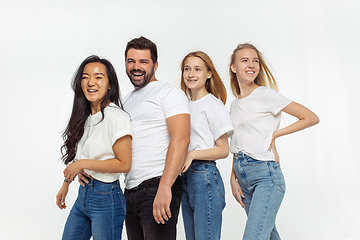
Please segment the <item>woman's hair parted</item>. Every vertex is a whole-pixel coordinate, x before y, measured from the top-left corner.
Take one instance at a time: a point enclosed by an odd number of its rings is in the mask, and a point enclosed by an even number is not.
[[[234,64],[236,55],[237,52],[243,49],[253,49],[257,54],[259,59],[260,71],[254,82],[259,86],[266,86],[278,91],[278,87],[274,77],[268,67],[265,61],[264,62],[264,57],[262,54],[256,47],[249,43],[243,43],[245,44],[240,44],[234,49],[230,59],[229,71],[230,79],[231,90],[235,97],[238,97],[240,94],[240,88],[237,79],[236,75],[231,69],[231,65]]]
[[[117,76],[114,68],[110,62],[95,55],[91,55],[82,62],[75,73],[71,84],[74,94],[73,106],[71,116],[68,124],[62,135],[64,140],[64,143],[60,150],[61,150],[63,162],[67,165],[73,160],[76,154],[77,149],[77,145],[84,133],[84,129],[85,123],[87,119],[91,112],[90,102],[86,98],[82,90],[81,84],[83,72],[84,69],[87,64],[95,62],[102,63],[106,68],[106,73],[108,77],[110,88],[101,103],[101,107],[102,119],[99,121],[102,121],[104,117],[104,109],[109,101],[115,104],[122,109],[124,109],[120,100],[120,90]]]
[[[191,97],[191,91],[186,85],[184,81],[184,74],[183,76],[184,70],[185,62],[188,58],[193,57],[197,57],[201,59],[206,65],[208,69],[212,74],[212,77],[206,80],[205,87],[207,91],[208,92],[212,94],[219,99],[225,104],[226,102],[227,96],[226,89],[219,75],[216,70],[214,65],[210,57],[205,53],[201,51],[194,51],[196,52],[191,52],[185,56],[181,64],[181,88],[190,99]]]

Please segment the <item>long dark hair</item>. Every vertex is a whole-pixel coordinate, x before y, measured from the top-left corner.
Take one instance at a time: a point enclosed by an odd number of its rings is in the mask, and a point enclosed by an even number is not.
[[[101,122],[104,118],[104,109],[109,101],[115,104],[120,108],[124,109],[120,100],[120,90],[116,73],[114,68],[110,62],[95,55],[91,55],[82,62],[75,73],[72,81],[71,86],[75,94],[74,95],[73,107],[70,119],[68,124],[62,135],[64,140],[64,143],[60,150],[61,150],[63,162],[67,165],[73,160],[76,154],[77,149],[77,145],[84,133],[84,126],[87,119],[91,112],[90,102],[86,98],[82,90],[81,86],[82,76],[84,68],[88,63],[97,62],[104,64],[106,68],[106,73],[108,77],[110,88],[101,103],[101,109],[102,117]]]

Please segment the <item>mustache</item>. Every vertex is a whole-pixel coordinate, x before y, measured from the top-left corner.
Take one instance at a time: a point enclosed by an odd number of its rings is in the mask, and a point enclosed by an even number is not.
[[[138,69],[132,69],[131,71],[130,69],[130,74],[137,73],[146,74],[146,71]]]

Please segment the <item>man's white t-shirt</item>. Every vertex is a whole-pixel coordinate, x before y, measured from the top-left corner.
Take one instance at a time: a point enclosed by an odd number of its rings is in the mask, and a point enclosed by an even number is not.
[[[232,122],[234,127],[234,133],[231,139],[230,150],[233,153],[238,153],[242,152],[257,160],[270,161],[275,161],[274,154],[269,149],[274,131],[278,129],[281,119],[281,110],[291,103],[292,101],[278,93],[274,90],[268,87],[260,86],[253,91],[249,96],[241,99],[235,99],[231,104],[230,110]]]
[[[129,113],[133,128],[132,155],[132,166],[130,172],[125,175],[125,188],[128,189],[134,188],[144,181],[162,175],[164,169],[168,147],[170,142],[170,138],[167,126],[166,119],[179,114],[189,114],[188,103],[186,96],[181,90],[167,83],[157,81],[148,83],[145,87],[139,89],[135,89],[126,96],[123,101],[124,110]]]
[[[117,139],[127,135],[132,136],[132,127],[128,115],[116,105],[114,103],[110,103],[104,110],[104,119],[100,122],[102,115],[101,111],[93,115],[89,115],[86,121],[83,135],[77,146],[77,152],[74,160],[76,161],[82,159],[106,160],[116,158],[112,148]],[[97,172],[85,169],[84,171],[93,177],[93,178],[103,182],[112,182],[117,181],[121,173],[105,173]]]
[[[216,147],[216,140],[224,134],[227,133],[229,138],[233,132],[233,128],[229,112],[224,105],[222,101],[211,94],[208,94],[198,100],[194,101],[189,100],[189,105],[191,120],[191,133],[190,138],[189,151],[194,150],[203,150],[212,148]]]

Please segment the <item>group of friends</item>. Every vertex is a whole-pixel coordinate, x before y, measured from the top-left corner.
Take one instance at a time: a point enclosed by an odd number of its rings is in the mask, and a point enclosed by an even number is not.
[[[318,123],[319,119],[312,111],[278,93],[276,81],[268,68],[260,51],[252,45],[247,43],[238,45],[232,53],[229,68],[231,89],[236,98],[230,105],[230,114],[225,105],[227,96],[226,89],[209,56],[201,51],[191,52],[184,57],[181,64],[181,88],[156,80],[155,73],[158,67],[156,44],[143,36],[128,41],[125,52],[126,72],[135,89],[120,101],[120,90],[117,75],[111,63],[94,55],[85,59],[78,68],[71,83],[75,94],[70,120],[63,134],[62,159],[67,166],[64,171],[64,182],[56,197],[57,206],[61,209],[66,208],[65,200],[70,184],[77,176],[80,184],[77,198],[70,212],[61,239],[70,240],[88,239],[92,236],[94,240],[121,239],[124,220],[129,240],[149,240],[176,239],[176,226],[181,205],[186,240],[221,239],[222,212],[225,206],[225,191],[223,182],[215,160],[226,158],[230,151],[233,155],[233,165],[230,181],[233,196],[245,210],[247,218],[243,239],[267,239],[276,240],[280,237],[275,225],[275,219],[285,193],[285,183],[275,145],[276,138],[307,128]],[[292,124],[280,129],[281,111],[299,119]],[[119,178],[122,172],[125,176],[125,192],[120,188]]]

